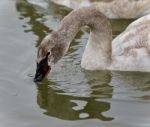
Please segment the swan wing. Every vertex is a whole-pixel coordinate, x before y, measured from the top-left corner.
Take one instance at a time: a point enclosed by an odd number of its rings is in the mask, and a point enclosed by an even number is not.
[[[112,68],[117,68],[121,70],[129,70],[144,71],[148,69],[149,72],[150,70],[150,14],[149,14],[135,21],[128,26],[124,32],[123,32],[117,37],[113,40],[112,45],[112,57],[113,61]]]

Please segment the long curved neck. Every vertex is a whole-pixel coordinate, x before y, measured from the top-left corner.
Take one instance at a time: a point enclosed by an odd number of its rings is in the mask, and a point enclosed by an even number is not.
[[[59,43],[60,41],[62,45],[66,45],[64,46],[65,48],[64,52],[65,54],[68,49],[70,44],[82,26],[89,26],[91,31],[90,34],[89,40],[84,52],[82,60],[82,67],[93,70],[92,68],[94,67],[95,69],[100,68],[98,69],[107,68],[104,66],[108,66],[108,65],[111,61],[111,50],[112,34],[109,21],[108,21],[106,17],[93,7],[87,7],[85,8],[84,8],[73,11],[67,16],[63,19],[55,32],[56,34],[57,32],[57,36],[59,39]]]

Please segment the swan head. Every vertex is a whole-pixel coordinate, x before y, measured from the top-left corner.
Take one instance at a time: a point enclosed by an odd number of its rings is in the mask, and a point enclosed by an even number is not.
[[[47,76],[51,69],[51,66],[49,64],[49,59],[48,61],[50,53],[51,52],[48,52],[45,57],[38,62],[37,61],[36,71],[34,79],[35,83],[36,82],[42,81],[46,76],[47,78]]]
[[[51,69],[51,65],[53,61],[52,58],[53,58],[51,50],[54,44],[53,45],[53,40],[51,40],[51,36],[49,35],[45,37],[42,41],[38,47],[37,54],[37,59],[36,63],[37,63],[36,67],[36,71],[34,79],[34,82],[39,82],[43,80],[45,78],[46,78]]]
[[[59,39],[58,35],[59,36],[57,32],[53,32],[53,33],[45,37],[42,41],[38,47],[37,56],[37,64],[36,71],[34,79],[35,82],[39,82],[43,80],[45,78],[46,78],[51,69],[51,66],[55,63],[63,56],[66,49],[65,43],[62,43],[61,38],[59,41],[58,37]]]

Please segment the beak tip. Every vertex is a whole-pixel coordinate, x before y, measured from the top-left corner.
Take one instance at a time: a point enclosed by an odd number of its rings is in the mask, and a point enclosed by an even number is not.
[[[35,83],[37,83],[43,80],[42,76],[35,76],[33,80],[34,80]]]
[[[38,81],[35,77],[33,80],[36,84]]]

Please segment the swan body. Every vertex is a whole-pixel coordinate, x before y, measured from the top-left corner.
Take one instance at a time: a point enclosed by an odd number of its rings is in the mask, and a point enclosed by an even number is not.
[[[112,55],[113,63],[111,64],[111,68],[115,70],[119,70],[134,71],[140,71],[149,72],[150,70],[150,63],[149,65],[150,59],[150,14],[148,15],[143,17],[135,21],[129,25],[123,33],[122,33],[112,41]]]
[[[53,1],[55,3],[63,5],[73,9],[79,8],[87,6],[91,6],[91,5],[101,12],[106,16],[109,18],[138,18],[147,14],[150,13],[150,0],[110,0],[109,2],[103,1],[96,2],[91,0],[50,0]]]
[[[75,9],[83,7],[90,6],[91,5],[91,1],[89,0],[51,0],[52,2],[57,4],[65,6],[72,9]]]
[[[110,23],[108,19],[101,13],[93,7],[87,7],[79,9],[73,11],[62,20],[58,26],[58,28],[49,35],[46,36],[38,47],[37,62],[38,63],[44,59],[47,60],[49,67],[53,63],[55,63],[65,55],[68,50],[70,44],[82,26],[89,26],[91,31],[85,50],[82,57],[81,64],[82,68],[89,70],[102,70],[106,69],[110,70],[131,71],[150,71],[150,15],[147,15],[135,21],[128,26],[125,31],[113,40],[112,39],[112,31]]]
[[[83,68],[88,69],[86,70],[91,70],[108,69],[112,70],[131,71],[150,71],[150,20],[150,15],[147,15],[135,21],[129,25],[123,33],[122,33],[112,41],[110,41],[111,39],[111,34],[104,35],[104,33],[107,33],[104,29],[102,35],[98,32],[90,33],[90,36],[83,55],[81,64]],[[101,44],[98,43],[100,42]],[[103,27],[104,28],[104,24]]]

